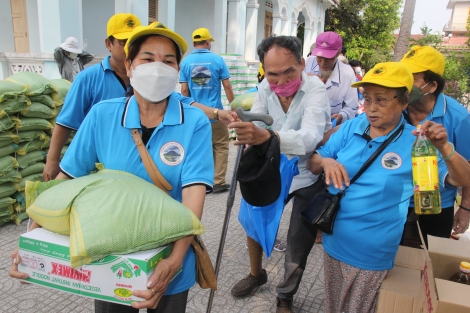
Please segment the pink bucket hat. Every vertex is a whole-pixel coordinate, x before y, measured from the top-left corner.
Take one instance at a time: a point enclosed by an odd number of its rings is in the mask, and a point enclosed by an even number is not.
[[[335,57],[337,53],[341,50],[342,46],[342,39],[340,35],[334,32],[324,32],[317,37],[316,42],[316,46],[312,53],[312,56],[320,56],[326,58],[331,58]]]

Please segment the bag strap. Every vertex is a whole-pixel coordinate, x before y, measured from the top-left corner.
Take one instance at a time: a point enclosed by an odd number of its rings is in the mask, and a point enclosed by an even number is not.
[[[162,175],[153,161],[148,152],[148,151],[143,143],[141,135],[139,129],[132,129],[131,132],[132,137],[142,160],[147,171],[153,183],[159,188],[168,194],[172,189],[172,187],[166,180]]]
[[[392,141],[403,131],[406,122],[402,122],[401,126],[376,150],[369,158],[351,180],[350,185],[354,183],[364,172],[375,160]],[[346,190],[349,187],[346,187],[343,191],[339,191],[344,194]]]

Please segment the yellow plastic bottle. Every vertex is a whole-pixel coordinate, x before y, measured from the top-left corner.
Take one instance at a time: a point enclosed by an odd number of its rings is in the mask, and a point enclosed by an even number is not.
[[[412,168],[414,191],[414,197],[415,213],[419,215],[428,214],[439,214],[441,211],[441,201],[439,189],[438,164],[437,153],[436,149],[430,140],[426,138],[425,134],[421,133],[417,137],[412,148]],[[417,125],[417,130],[419,131],[422,125]]]

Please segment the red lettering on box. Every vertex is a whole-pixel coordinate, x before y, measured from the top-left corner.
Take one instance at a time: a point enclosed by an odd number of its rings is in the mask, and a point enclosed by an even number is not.
[[[80,270],[74,269],[66,265],[51,262],[52,264],[52,270],[51,274],[55,274],[55,275],[72,279],[89,283],[91,278],[91,271],[87,270]]]

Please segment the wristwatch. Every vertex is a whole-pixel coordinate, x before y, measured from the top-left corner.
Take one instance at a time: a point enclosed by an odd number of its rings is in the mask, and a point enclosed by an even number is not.
[[[219,109],[214,109],[214,113],[213,111],[214,116],[214,120],[218,121],[218,113]]]

